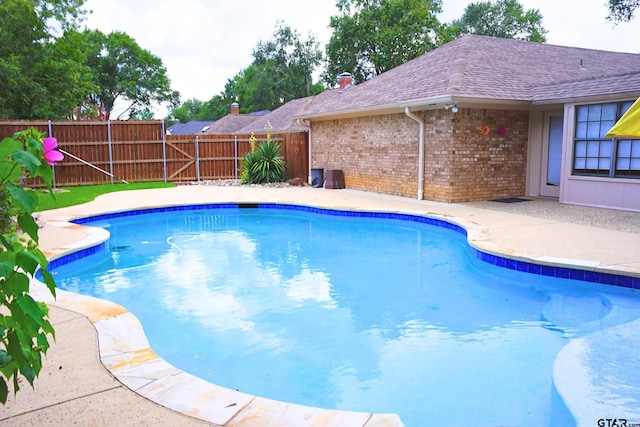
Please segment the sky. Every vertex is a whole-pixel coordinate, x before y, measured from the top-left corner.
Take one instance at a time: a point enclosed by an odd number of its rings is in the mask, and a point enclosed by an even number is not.
[[[112,31],[122,31],[135,39],[139,46],[160,57],[167,70],[173,89],[180,92],[182,101],[193,98],[205,101],[222,92],[227,81],[252,63],[251,53],[260,41],[273,40],[277,22],[282,21],[300,34],[301,40],[306,40],[310,33],[318,40],[323,51],[331,35],[329,27],[330,17],[337,15],[336,0],[293,1],[289,0],[109,0],[86,0],[85,7],[92,12],[83,23],[86,27],[99,30],[106,34]],[[606,0],[519,0],[525,9],[538,9],[543,17],[542,26],[548,30],[547,44],[634,53],[640,53],[640,14],[630,22],[615,25],[605,19],[607,13]],[[443,0],[443,11],[438,17],[441,22],[448,22],[461,17],[470,0]],[[155,110],[156,118],[164,118],[167,108],[159,107]]]

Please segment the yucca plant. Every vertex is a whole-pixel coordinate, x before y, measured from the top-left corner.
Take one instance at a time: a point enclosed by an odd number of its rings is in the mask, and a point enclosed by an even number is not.
[[[240,167],[241,184],[250,184],[255,183],[252,174],[253,165],[259,160],[259,154],[257,150],[253,150],[243,155]]]
[[[243,158],[241,166],[241,182],[247,184],[262,184],[267,183],[282,182],[286,180],[286,165],[284,159],[281,155],[281,149],[280,144],[274,141],[268,140],[257,145],[256,149],[246,154]]]

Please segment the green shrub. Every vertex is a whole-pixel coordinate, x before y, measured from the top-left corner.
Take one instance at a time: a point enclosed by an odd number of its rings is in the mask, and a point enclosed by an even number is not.
[[[257,149],[249,152],[244,155],[241,161],[240,171],[241,181],[242,184],[250,184],[255,183],[253,179],[252,172],[253,166],[259,159]]]
[[[55,138],[47,137],[32,127],[0,141],[0,403],[6,403],[10,383],[15,394],[20,388],[20,378],[25,378],[31,386],[42,368],[42,359],[49,347],[49,337],[56,337],[48,316],[48,307],[44,303],[35,301],[29,294],[30,284],[39,269],[51,294],[55,295],[55,281],[47,269],[48,261],[38,245],[38,225],[33,215],[38,199],[34,191],[23,187],[24,179],[41,177],[50,192],[53,175],[51,165],[63,158],[62,154],[56,150],[57,142]]]
[[[286,172],[286,165],[284,159],[281,155],[281,149],[280,144],[274,141],[268,140],[257,145],[255,149],[250,152],[245,154],[242,160],[240,169],[241,175],[241,183],[246,184],[259,184],[281,182],[285,181],[287,177]]]

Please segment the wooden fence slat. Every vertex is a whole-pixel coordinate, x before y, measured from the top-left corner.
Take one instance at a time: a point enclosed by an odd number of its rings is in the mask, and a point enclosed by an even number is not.
[[[171,180],[181,173],[183,171],[189,167],[193,165],[195,165],[195,161],[190,161],[190,162],[184,165],[175,172],[168,177],[169,180]]]
[[[198,135],[199,159],[195,157],[195,135],[166,135],[163,140],[162,121],[51,121],[51,135],[57,138],[60,148],[81,159],[114,174],[115,180],[138,181],[163,181],[165,176],[163,166],[167,167],[167,179],[173,181],[197,181],[195,161],[199,161],[200,179],[209,180],[235,178],[242,158],[250,150],[249,135]],[[271,139],[280,143],[289,178],[298,177],[308,183],[308,158],[309,146],[307,133],[272,133]],[[56,186],[110,183],[112,178],[68,156],[55,169]],[[0,140],[28,127],[34,127],[43,132],[49,133],[49,121],[13,121],[0,121]],[[258,141],[267,140],[267,134],[254,135]],[[109,123],[111,128],[111,144],[109,144]]]

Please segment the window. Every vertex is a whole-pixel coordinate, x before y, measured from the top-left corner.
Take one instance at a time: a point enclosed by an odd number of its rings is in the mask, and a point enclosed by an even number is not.
[[[604,136],[633,103],[633,101],[625,102],[576,106],[576,123],[574,144],[573,174],[587,176],[626,177],[640,178],[640,139],[611,139]]]
[[[640,178],[640,140],[634,140],[626,139],[618,141],[618,147],[616,163],[615,176],[626,177],[636,177]]]

